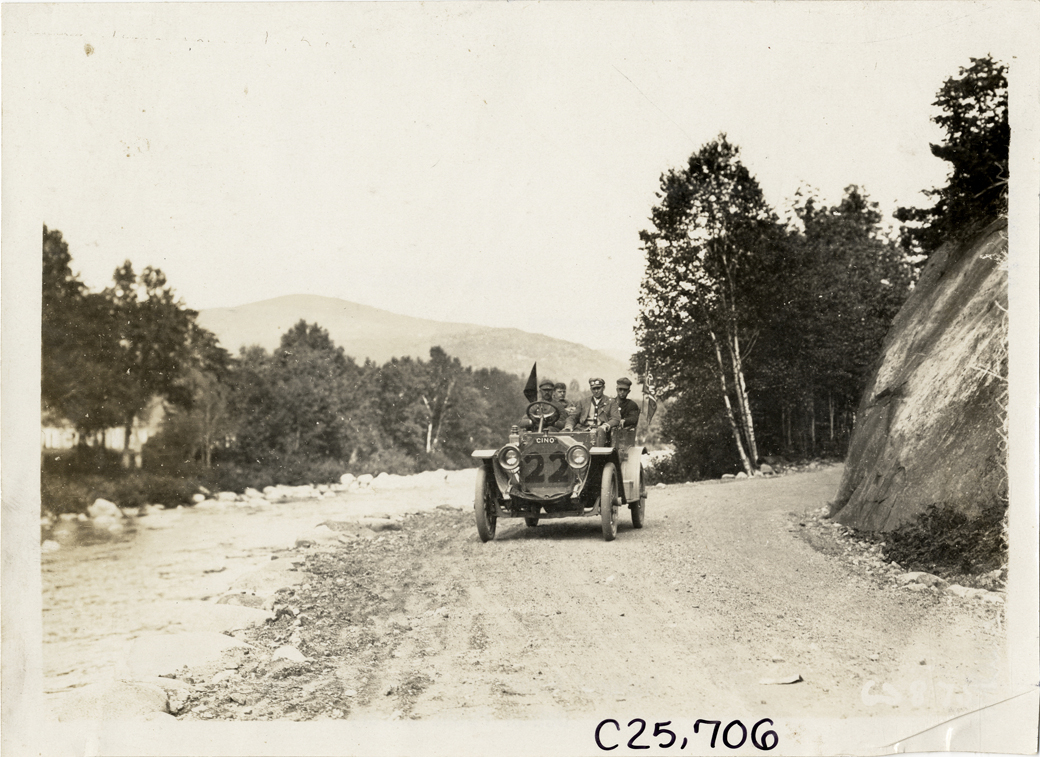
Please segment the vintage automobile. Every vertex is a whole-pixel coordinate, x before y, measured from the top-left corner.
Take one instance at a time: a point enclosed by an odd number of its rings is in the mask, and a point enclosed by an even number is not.
[[[476,450],[471,455],[482,463],[478,466],[474,507],[477,530],[481,541],[486,542],[494,538],[498,518],[524,518],[527,527],[536,527],[541,520],[574,517],[600,517],[604,540],[610,541],[616,538],[619,507],[628,505],[634,528],[642,528],[645,512],[646,492],[641,460],[644,449],[635,445],[635,429],[614,429],[610,446],[594,447],[595,431],[558,431],[550,428],[559,416],[559,409],[549,402],[537,401],[528,405],[527,416],[532,422],[532,429],[523,431],[513,426],[506,445],[496,450]]]

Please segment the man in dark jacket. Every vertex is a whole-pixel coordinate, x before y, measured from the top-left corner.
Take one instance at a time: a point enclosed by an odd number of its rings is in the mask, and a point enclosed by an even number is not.
[[[600,378],[592,378],[589,382],[592,396],[579,402],[570,410],[564,431],[576,428],[596,431],[595,446],[605,446],[610,430],[621,426],[621,419],[616,403],[614,399],[604,395],[605,381]]]
[[[621,421],[621,428],[636,428],[640,414],[640,409],[639,404],[629,399],[628,396],[632,382],[627,378],[622,377],[617,380],[617,398],[616,400]]]

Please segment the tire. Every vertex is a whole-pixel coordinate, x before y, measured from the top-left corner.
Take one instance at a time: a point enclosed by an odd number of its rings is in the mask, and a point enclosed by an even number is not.
[[[617,489],[615,469],[613,463],[607,463],[604,467],[601,480],[600,497],[600,509],[604,541],[611,541],[615,539],[617,534]]]
[[[485,468],[481,465],[477,470],[477,475],[474,506],[475,520],[478,534],[482,542],[487,542],[494,539],[497,521],[496,503],[489,490]]]
[[[525,522],[528,527],[533,528],[537,526],[539,522],[539,517],[525,517]]]
[[[637,529],[643,528],[644,522],[646,502],[646,491],[643,484],[643,476],[642,467],[640,467],[639,482],[639,497],[638,501],[629,505],[631,513],[633,527]]]

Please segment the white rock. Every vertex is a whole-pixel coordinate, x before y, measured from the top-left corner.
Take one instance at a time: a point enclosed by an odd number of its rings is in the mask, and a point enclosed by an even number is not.
[[[192,495],[192,501],[196,504],[203,501],[207,499],[206,495],[200,493],[196,493]]]
[[[99,497],[93,504],[88,507],[88,513],[91,518],[95,519],[103,517],[116,518],[122,518],[123,516],[118,506],[111,502]]]
[[[334,543],[338,541],[338,534],[327,526],[320,525],[300,535],[296,538],[295,545],[297,548],[309,546]]]
[[[362,518],[358,520],[360,525],[373,531],[400,531],[402,527],[400,523],[395,521],[375,518]]]
[[[117,517],[105,515],[96,517],[92,520],[92,524],[95,528],[108,530],[114,532],[123,530],[124,526],[121,516]]]
[[[374,480],[374,476],[370,474],[363,474],[357,478],[358,485],[362,487],[367,487],[371,485]]]
[[[143,636],[132,641],[127,656],[127,664],[132,678],[173,675],[183,667],[194,668],[218,662],[226,651],[235,648],[249,648],[246,644],[222,633],[204,632],[188,632],[176,634],[163,634]]]
[[[177,714],[183,710],[194,689],[191,685],[183,681],[165,677],[143,677],[136,682],[155,686],[163,690],[167,696],[167,708],[170,713]]]
[[[243,496],[248,499],[261,499],[264,497],[263,493],[251,487],[247,487],[244,491]]]
[[[340,484],[346,486],[347,486],[356,480],[354,475],[350,473],[344,473],[340,478]]]
[[[236,675],[236,670],[223,670],[216,673],[209,681],[210,684],[216,684],[228,679]]]
[[[305,577],[303,573],[294,570],[291,562],[287,560],[273,560],[266,563],[259,569],[240,577],[231,584],[230,593],[241,593],[254,594],[260,596],[273,596],[279,589],[293,587],[303,582]]]
[[[285,659],[294,662],[305,662],[307,659],[300,651],[291,646],[286,645],[277,649],[272,655],[272,659]]]
[[[666,484],[662,483],[664,482],[660,482],[655,485],[655,488],[662,489],[662,488],[666,488]]]
[[[896,578],[899,583],[904,585],[912,583],[917,583],[926,586],[941,588],[948,586],[948,582],[941,578],[932,574],[917,571],[903,574]]]
[[[748,478],[747,473],[743,471],[741,471],[736,474],[735,478],[740,479],[744,479]]]
[[[737,477],[733,474],[724,474],[720,477],[723,479],[733,479]]]
[[[218,495],[214,498],[221,502],[234,502],[238,501],[239,497],[235,492],[223,491],[216,494]]]

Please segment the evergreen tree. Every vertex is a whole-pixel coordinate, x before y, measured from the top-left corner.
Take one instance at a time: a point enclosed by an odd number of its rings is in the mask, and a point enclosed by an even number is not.
[[[903,223],[902,242],[911,252],[927,254],[944,242],[958,237],[1007,213],[1007,187],[1009,179],[1009,149],[1010,135],[1006,67],[987,56],[983,58],[971,58],[971,65],[945,81],[934,103],[942,112],[932,119],[946,134],[943,144],[931,145],[932,154],[950,164],[947,185],[937,189],[925,190],[924,194],[936,201],[928,208],[900,208],[894,216]]]

